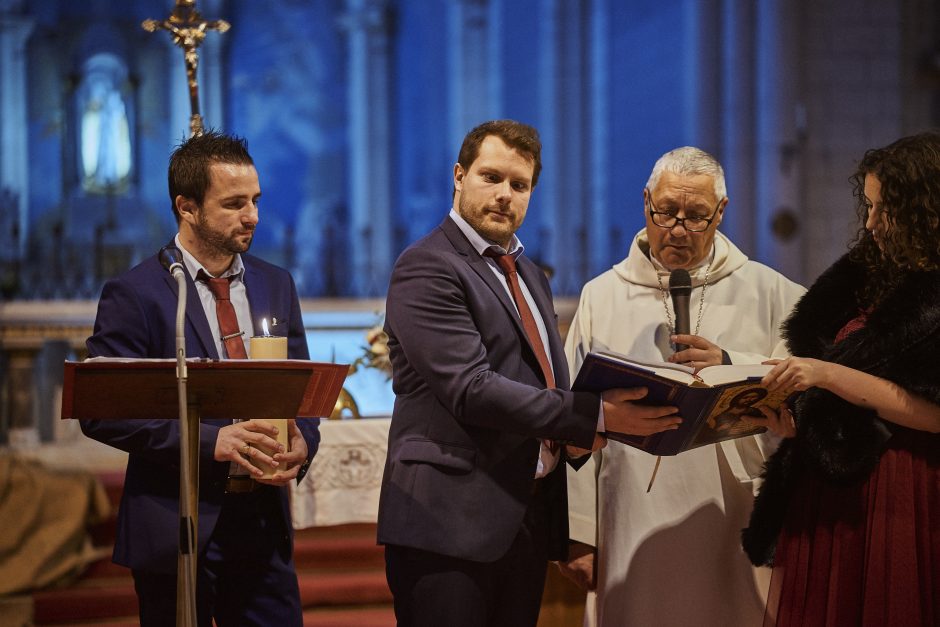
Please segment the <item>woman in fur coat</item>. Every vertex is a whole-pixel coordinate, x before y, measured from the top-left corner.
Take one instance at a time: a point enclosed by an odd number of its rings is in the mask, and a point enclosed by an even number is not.
[[[782,417],[795,420],[796,436],[785,441],[766,465],[765,479],[742,543],[754,564],[774,565],[765,626],[895,625],[940,626],[940,272],[940,134],[923,133],[866,153],[852,179],[863,226],[851,251],[826,271],[802,298],[784,327],[792,357],[777,363],[763,382],[771,389],[783,388],[797,392]]]

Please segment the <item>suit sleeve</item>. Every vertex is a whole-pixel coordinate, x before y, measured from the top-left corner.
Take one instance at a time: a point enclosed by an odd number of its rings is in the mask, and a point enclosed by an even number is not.
[[[402,395],[426,385],[440,404],[459,421],[495,430],[571,442],[590,449],[596,426],[599,399],[596,395],[554,389],[548,390],[514,380],[505,367],[499,372],[492,363],[508,364],[519,358],[515,355],[494,354],[507,349],[518,350],[507,336],[487,347],[479,326],[490,324],[499,328],[487,328],[487,336],[491,338],[502,328],[506,334],[515,333],[508,319],[500,320],[496,311],[486,311],[487,320],[478,319],[484,312],[471,310],[467,288],[448,256],[423,248],[412,248],[405,252],[396,265],[388,291],[386,325],[390,338],[390,348],[396,369],[396,395]],[[491,307],[502,308],[494,295]],[[478,287],[488,289],[481,281]]]
[[[290,319],[288,335],[288,354],[291,359],[309,360],[309,352],[307,338],[298,297],[293,279],[288,274],[288,279],[290,290]],[[313,457],[316,453],[320,444],[319,418],[302,418],[295,421],[306,442],[308,451],[306,460],[298,473],[297,482],[301,481],[305,475]]]
[[[138,289],[125,280],[113,279],[104,286],[100,300],[93,335],[85,342],[90,356],[141,358],[174,356],[172,347],[168,356],[160,343],[166,331],[152,328],[153,319],[144,312],[154,313],[157,304],[144,301]],[[81,420],[80,424],[83,432],[89,437],[124,451],[139,455],[153,462],[174,467],[179,466],[179,420]],[[219,426],[202,422],[200,429],[200,461],[204,465],[214,461],[214,452]]]

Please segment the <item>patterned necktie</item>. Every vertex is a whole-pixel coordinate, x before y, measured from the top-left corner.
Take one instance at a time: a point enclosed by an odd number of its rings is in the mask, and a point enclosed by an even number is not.
[[[222,341],[229,359],[247,359],[247,354],[234,307],[230,299],[230,281],[235,277],[217,278],[212,278],[200,270],[197,279],[206,282],[216,301],[216,312]]]
[[[500,254],[490,249],[485,252],[485,255],[494,258],[506,276],[510,292],[518,310],[526,335],[539,363],[546,382],[546,387],[550,389],[555,388],[555,379],[533,314],[521,290],[515,259],[511,254]]]

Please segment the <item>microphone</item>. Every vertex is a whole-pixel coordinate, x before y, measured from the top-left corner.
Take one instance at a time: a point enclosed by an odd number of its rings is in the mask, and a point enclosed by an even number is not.
[[[165,246],[160,249],[158,257],[162,266],[169,272],[175,276],[176,271],[183,272],[183,265],[182,254],[178,248],[174,246]]]
[[[690,334],[690,316],[689,309],[691,290],[691,277],[686,269],[677,269],[670,272],[669,287],[675,314],[675,334]],[[679,352],[688,348],[687,344],[675,344],[675,351]]]

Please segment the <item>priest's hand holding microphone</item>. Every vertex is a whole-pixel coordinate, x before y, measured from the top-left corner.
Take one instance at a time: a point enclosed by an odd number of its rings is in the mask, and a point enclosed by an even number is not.
[[[675,314],[675,328],[674,335],[670,338],[675,347],[675,352],[667,360],[673,363],[679,363],[687,365],[697,370],[710,366],[731,363],[720,347],[698,335],[691,334],[690,319],[690,312],[691,278],[687,270],[677,269],[670,272],[669,283],[669,289]]]

